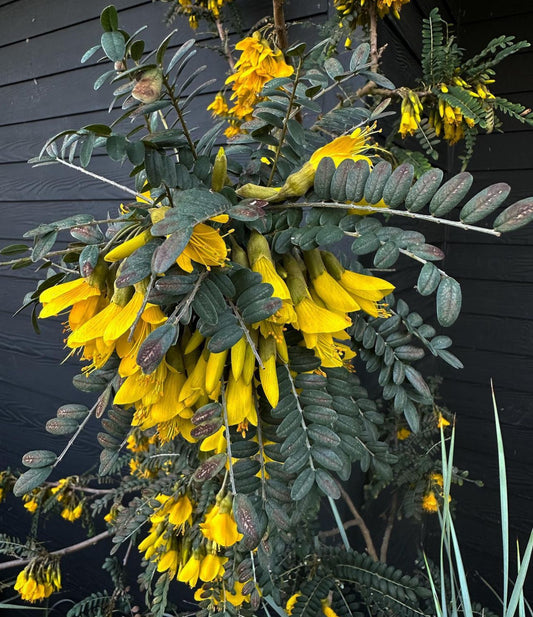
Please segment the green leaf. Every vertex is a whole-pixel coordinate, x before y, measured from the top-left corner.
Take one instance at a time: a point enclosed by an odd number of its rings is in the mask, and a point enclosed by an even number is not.
[[[453,209],[465,196],[471,187],[473,180],[473,176],[467,172],[463,172],[456,175],[446,182],[435,194],[431,200],[429,207],[431,214],[438,217],[445,215]]]
[[[404,365],[405,375],[410,384],[414,387],[414,389],[426,399],[428,400],[432,400],[432,396],[429,387],[425,381],[420,373],[410,365]]]
[[[298,501],[304,498],[309,492],[312,488],[315,482],[315,471],[308,467],[301,472],[297,477],[294,482],[291,491],[291,497],[294,501]]]
[[[22,458],[22,464],[29,468],[39,468],[48,466],[53,465],[57,458],[57,456],[54,452],[47,450],[34,450],[32,451],[26,452]]]
[[[408,163],[403,163],[394,170],[384,186],[383,193],[383,199],[386,205],[391,208],[396,208],[405,201],[413,180],[414,174],[414,167]]]
[[[116,9],[114,5],[109,5],[103,9],[100,15],[100,22],[102,27],[104,31],[109,32],[118,30],[118,14]]]
[[[193,233],[193,227],[189,226],[181,229],[169,235],[165,240],[154,252],[152,263],[152,272],[155,274],[161,274],[167,271],[176,261],[187,245]]]
[[[35,239],[34,247],[32,251],[31,259],[35,262],[45,257],[47,253],[51,250],[55,243],[57,238],[58,232],[54,230],[37,237]]]
[[[460,214],[460,220],[468,224],[475,223],[484,218],[502,204],[508,196],[511,188],[507,183],[497,183],[486,188],[475,195],[462,207]]]
[[[144,52],[145,44],[143,40],[138,40],[134,42],[129,46],[129,54],[132,59],[136,62],[140,61]]]
[[[417,283],[417,289],[420,294],[424,296],[431,295],[438,287],[441,279],[441,275],[437,267],[430,263],[426,263],[422,268],[419,275]]]
[[[325,60],[324,65],[324,69],[331,79],[336,79],[343,76],[345,72],[344,68],[338,59],[334,57],[330,57]]]
[[[26,252],[31,249],[29,246],[22,244],[12,244],[4,247],[0,250],[0,255],[13,255],[22,253]]]
[[[79,157],[81,166],[85,168],[89,165],[95,144],[96,136],[92,133],[90,133],[82,139],[81,148],[80,146]]]
[[[114,69],[107,71],[98,77],[95,82],[93,86],[94,90],[98,90],[108,79],[116,75],[116,71]]]
[[[101,49],[101,44],[100,46],[99,44],[92,47],[84,53],[80,61],[82,64],[84,63],[92,57],[97,51]]]
[[[144,161],[145,155],[145,146],[142,140],[135,142],[126,142],[126,153],[128,158],[131,163],[135,166],[141,165]]]
[[[359,72],[359,75],[366,77],[370,80],[375,82],[379,86],[389,90],[395,90],[395,85],[387,78],[385,76],[375,72],[371,71],[364,70]]]
[[[162,64],[164,56],[168,47],[171,37],[178,31],[176,30],[171,31],[160,44],[156,52],[156,62],[160,65]]]
[[[358,47],[354,50],[350,59],[350,70],[353,72],[358,72],[368,61],[370,53],[370,44],[365,42],[357,46]]]
[[[390,240],[386,242],[376,251],[373,262],[376,268],[388,268],[394,264],[397,260],[399,256],[399,249],[397,245],[394,241]]]
[[[462,301],[461,289],[459,283],[453,278],[448,276],[444,276],[441,281],[438,287],[436,301],[438,322],[444,327],[450,327],[456,320],[460,313]]]
[[[118,162],[122,162],[126,155],[127,141],[125,137],[121,135],[113,135],[108,138],[106,144],[106,150],[109,157],[114,161]]]
[[[149,374],[153,373],[165,357],[166,353],[176,341],[178,336],[179,330],[176,325],[169,323],[165,323],[154,330],[145,338],[140,347],[136,357],[136,362],[141,368],[144,374]]]
[[[329,497],[333,499],[338,499],[341,495],[340,488],[336,480],[325,470],[320,468],[316,470],[316,482],[318,487]]]
[[[372,170],[366,182],[364,192],[364,197],[368,204],[373,205],[379,202],[382,198],[385,185],[391,174],[391,164],[386,161],[380,161]]]
[[[117,31],[105,31],[101,37],[101,45],[104,52],[111,61],[116,62],[123,60],[126,52],[125,40],[122,34]]]
[[[507,208],[498,216],[494,222],[494,228],[495,230],[503,233],[517,229],[527,224],[533,220],[533,197],[528,197],[513,204]]]
[[[439,169],[430,169],[421,176],[410,189],[405,200],[405,205],[408,210],[412,212],[419,212],[425,205],[429,203],[440,185],[444,175],[443,171]]]
[[[45,426],[46,430],[50,433],[54,435],[68,435],[74,433],[78,429],[79,425],[78,421],[72,418],[66,417],[61,417],[57,418],[52,418],[48,420]]]
[[[157,242],[152,241],[134,251],[131,255],[124,260],[120,266],[119,274],[115,281],[116,288],[121,288],[129,286],[139,282],[151,274],[151,263],[154,252],[158,245]]]
[[[160,187],[165,169],[164,168],[163,159],[164,155],[160,153],[157,149],[151,148],[147,148],[145,152],[145,168],[148,181],[153,189],[154,188]]]
[[[195,43],[195,39],[191,38],[181,45],[175,53],[168,64],[167,71],[169,73],[184,55],[193,47]]]
[[[263,531],[260,524],[259,519],[250,499],[245,495],[238,493],[233,497],[233,512],[238,531],[244,535],[240,543],[244,549],[249,551],[255,549],[259,544]]]
[[[313,445],[311,449],[311,457],[321,466],[334,471],[340,471],[343,467],[343,463],[339,456],[332,450],[326,447],[318,446]]]
[[[346,186],[346,197],[348,201],[355,203],[359,203],[362,199],[364,195],[366,186],[370,172],[370,166],[366,160],[361,159],[356,161],[355,162],[353,172],[348,179]]]
[[[308,437],[316,444],[320,444],[326,447],[330,447],[335,448],[340,444],[341,440],[339,436],[330,428],[321,424],[313,423],[308,426]]]
[[[13,488],[13,493],[17,498],[29,493],[34,489],[41,485],[49,476],[53,470],[53,466],[47,466],[34,469],[30,469],[21,475],[17,480]]]

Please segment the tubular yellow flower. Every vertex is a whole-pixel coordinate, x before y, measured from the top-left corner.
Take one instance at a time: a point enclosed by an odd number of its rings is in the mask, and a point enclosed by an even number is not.
[[[31,561],[18,575],[14,587],[22,599],[32,603],[49,597],[52,593],[61,589],[61,575],[59,567],[59,562],[57,558],[46,558],[44,561],[38,558]]]
[[[205,582],[210,582],[223,576],[224,572],[224,564],[228,561],[227,557],[220,556],[208,552],[202,560],[200,565],[199,578]]]
[[[279,388],[276,369],[276,343],[273,337],[266,338],[260,337],[259,342],[259,352],[264,368],[259,368],[259,375],[262,387],[266,397],[271,406],[275,408],[279,401]]]
[[[226,100],[223,94],[219,92],[216,94],[215,98],[211,104],[207,108],[208,111],[211,111],[213,116],[224,116],[228,114],[229,108],[227,104]]]
[[[83,505],[80,501],[75,507],[67,506],[63,508],[60,514],[62,518],[70,522],[73,522],[81,517],[83,510]]]
[[[332,276],[354,299],[363,311],[375,317],[387,317],[386,307],[377,304],[395,289],[394,285],[380,278],[353,272],[345,269],[331,252],[322,251],[321,254],[325,265],[328,271]]]
[[[255,426],[257,425],[257,416],[252,385],[251,380],[248,384],[242,377],[236,381],[232,375],[230,375],[228,382],[226,393],[226,401],[228,424],[232,426],[251,423]]]
[[[423,496],[422,503],[422,507],[426,512],[431,513],[436,513],[439,508],[437,498],[433,492],[429,492]]]
[[[298,598],[302,595],[301,592],[297,592],[291,596],[287,601],[285,609],[288,615],[291,615]]]
[[[47,289],[41,293],[39,299],[43,306],[38,318],[45,318],[56,315],[65,309],[79,302],[86,300],[92,296],[97,296],[101,293],[99,287],[91,284],[84,278],[77,279],[56,285]]]
[[[231,509],[231,497],[227,496],[219,505],[214,505],[207,514],[203,523],[200,523],[200,528],[203,536],[218,546],[228,547],[233,545],[243,538],[243,534],[239,533]]]
[[[422,105],[416,93],[410,90],[402,91],[401,118],[399,131],[403,139],[408,135],[412,135],[416,132],[421,120],[421,113],[423,109]]]
[[[131,255],[134,251],[148,243],[153,237],[150,232],[150,230],[145,230],[139,234],[123,242],[109,252],[104,256],[104,260],[112,263],[126,258]]]
[[[200,569],[202,561],[202,554],[198,551],[194,551],[188,560],[179,569],[177,577],[177,580],[188,584],[192,588],[196,587],[200,573]]]
[[[223,266],[227,258],[228,249],[218,230],[205,223],[200,223],[195,226],[191,237],[187,245],[181,255],[177,258],[177,262],[180,268],[187,272],[192,272],[193,268],[192,261],[205,265],[208,269],[211,266]]]

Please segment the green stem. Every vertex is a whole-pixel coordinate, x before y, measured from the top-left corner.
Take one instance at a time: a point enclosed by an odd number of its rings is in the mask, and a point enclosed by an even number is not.
[[[193,141],[185,121],[183,114],[179,105],[179,102],[174,95],[173,89],[168,80],[167,76],[163,73],[163,83],[171,100],[173,106],[177,114],[185,136],[191,150],[193,156],[195,160],[199,158]]]

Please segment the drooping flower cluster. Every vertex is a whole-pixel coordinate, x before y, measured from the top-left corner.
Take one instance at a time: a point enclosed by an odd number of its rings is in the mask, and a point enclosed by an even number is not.
[[[22,599],[32,603],[49,597],[53,592],[58,591],[61,587],[61,573],[59,567],[59,559],[48,556],[44,558],[37,557],[33,560],[18,574],[14,588],[18,592]]]
[[[423,107],[417,94],[413,90],[406,89],[406,92],[403,93],[401,107],[401,116],[399,132],[403,138],[409,135],[413,135],[419,127],[421,118],[421,114]]]
[[[220,13],[222,8],[232,0],[178,0],[177,12],[181,13],[188,16],[189,26],[194,30],[198,28],[198,18],[206,18],[217,20],[220,18]]]
[[[169,576],[187,584],[192,588],[196,587],[198,580],[207,583],[223,578],[224,564],[229,560],[221,553],[224,549],[233,546],[243,537],[239,532],[231,510],[232,506],[232,496],[219,497],[207,512],[202,522],[194,513],[195,505],[185,492],[175,496],[160,494],[154,498],[161,504],[150,517],[151,527],[149,533],[138,547],[145,560],[157,563],[157,572],[168,572]],[[191,543],[189,531],[193,525],[201,534],[196,534],[194,542]]]
[[[369,19],[368,14],[368,8],[370,4],[374,5],[378,15],[382,18],[392,11],[393,15],[399,19],[399,14],[403,5],[408,3],[410,0],[334,0],[334,6],[337,12],[340,27],[347,30],[346,47],[351,47],[351,39],[350,35],[357,26],[367,24]]]
[[[260,93],[266,83],[274,78],[291,76],[294,71],[293,67],[286,63],[282,51],[271,47],[268,41],[258,32],[254,32],[252,36],[246,38],[236,44],[235,49],[241,52],[240,59],[235,63],[234,72],[226,80],[226,85],[231,85],[232,91],[230,98],[234,106],[229,107],[223,94],[218,92],[213,102],[208,106],[208,110],[212,111],[213,115],[228,118],[230,125],[225,133],[227,137],[232,137],[240,132],[239,126],[244,121],[249,120],[254,109],[260,98]]]

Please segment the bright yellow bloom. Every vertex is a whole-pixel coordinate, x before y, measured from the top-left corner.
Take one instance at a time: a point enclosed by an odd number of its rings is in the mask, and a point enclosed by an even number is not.
[[[73,522],[81,517],[83,511],[83,507],[82,502],[80,502],[73,507],[67,506],[63,508],[60,514],[62,518],[70,522]]]
[[[65,309],[79,302],[86,300],[92,296],[100,296],[100,291],[99,287],[91,285],[86,279],[82,278],[77,279],[56,285],[47,289],[40,294],[39,300],[43,304],[43,308],[39,314],[39,318],[45,318],[56,315]]]
[[[201,562],[199,574],[199,579],[205,582],[210,582],[223,576],[224,572],[224,565],[228,560],[228,558],[211,553],[207,553]]]
[[[422,503],[422,507],[426,512],[430,513],[434,513],[438,511],[439,507],[437,499],[434,493],[432,492],[427,493],[423,496]]]
[[[357,273],[344,269],[340,263],[332,253],[324,251],[321,254],[325,265],[328,271],[341,286],[357,303],[362,310],[374,317],[384,317],[388,316],[385,306],[378,304],[381,300],[395,289],[394,285],[381,278]]]
[[[34,559],[18,574],[14,588],[23,600],[31,602],[39,601],[48,597],[54,592],[61,589],[61,575],[59,567],[59,563],[57,559],[47,560]]]
[[[186,563],[181,566],[178,572],[177,580],[188,584],[193,589],[196,585],[200,574],[200,570],[202,562],[202,556],[198,551],[194,551]]]
[[[397,430],[397,439],[401,441],[406,439],[412,434],[410,430],[404,427],[401,428]]]
[[[423,107],[418,96],[415,92],[406,89],[404,92],[402,88],[401,120],[400,123],[399,131],[403,139],[408,135],[413,135],[417,130],[421,120],[421,114]]]
[[[237,526],[231,510],[231,498],[226,497],[220,505],[215,505],[207,512],[204,523],[200,523],[200,528],[204,537],[216,544],[218,546],[230,547],[242,539],[243,535],[238,531]]]
[[[106,254],[104,260],[112,263],[129,257],[134,251],[148,243],[153,237],[150,232],[150,230],[146,230],[123,242]]]
[[[209,269],[210,266],[223,266],[227,258],[228,249],[218,230],[204,223],[200,223],[194,226],[192,235],[185,249],[177,259],[178,266],[187,272],[192,272],[193,268],[192,261],[205,265]]]
[[[228,114],[229,108],[227,104],[226,100],[223,94],[219,92],[216,94],[215,98],[211,104],[207,108],[208,111],[212,111],[212,115],[216,117],[217,116],[224,116]]]
[[[439,429],[444,428],[450,425],[450,423],[441,413],[438,414],[437,428]]]
[[[298,598],[302,595],[301,592],[297,592],[291,596],[287,601],[285,609],[288,615],[291,615]]]

